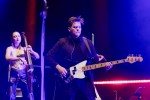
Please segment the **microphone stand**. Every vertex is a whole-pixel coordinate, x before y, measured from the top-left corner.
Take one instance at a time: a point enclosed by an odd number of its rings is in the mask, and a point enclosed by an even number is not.
[[[47,9],[48,9],[47,5],[47,1],[45,0],[44,1],[44,5],[43,10],[40,14],[42,18],[42,23],[41,36],[41,100],[45,100],[45,95],[44,82],[44,55],[45,41],[45,22],[47,15]]]
[[[115,100],[118,100],[118,91],[117,90],[113,90],[114,93],[115,91]]]
[[[137,100],[141,100],[142,91],[143,91],[145,87],[137,87],[139,88],[135,91],[134,96],[137,96]]]

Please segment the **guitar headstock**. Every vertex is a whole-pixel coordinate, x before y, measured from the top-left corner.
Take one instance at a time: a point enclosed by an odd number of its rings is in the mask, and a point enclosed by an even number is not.
[[[143,57],[142,59],[141,55],[136,55],[135,57],[132,53],[132,55],[127,56],[127,59],[126,57],[127,62],[132,63],[130,64],[137,62],[142,62],[143,61]]]

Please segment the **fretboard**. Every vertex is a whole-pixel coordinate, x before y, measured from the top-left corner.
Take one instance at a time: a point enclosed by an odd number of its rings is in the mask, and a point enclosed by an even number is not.
[[[107,67],[106,62],[103,63],[95,64],[82,67],[82,71],[93,70],[98,68]],[[114,65],[123,63],[128,62],[127,59],[124,59],[120,60],[110,61],[111,64]]]

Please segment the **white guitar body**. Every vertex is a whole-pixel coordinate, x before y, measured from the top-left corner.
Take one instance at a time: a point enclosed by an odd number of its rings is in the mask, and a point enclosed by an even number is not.
[[[70,74],[73,78],[77,78],[81,79],[85,78],[84,72],[82,71],[82,67],[86,66],[87,60],[83,61],[74,66],[70,67]]]

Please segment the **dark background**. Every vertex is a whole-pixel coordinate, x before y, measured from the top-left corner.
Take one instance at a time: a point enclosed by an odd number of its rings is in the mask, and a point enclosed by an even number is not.
[[[95,36],[95,47],[98,53],[104,55],[108,61],[113,60],[124,59],[130,54],[141,54],[144,60],[141,63],[137,62],[133,64],[125,63],[126,64],[115,65],[111,70],[107,72],[103,72],[99,69],[95,71],[95,81],[112,80],[121,80],[150,79],[150,66],[149,68],[150,60],[150,27],[149,29],[150,23],[150,1],[146,0],[86,0],[48,0],[48,11],[46,20],[45,45],[45,49],[44,56],[48,51],[56,42],[59,38],[68,35],[67,30],[67,21],[70,16],[77,16],[81,15],[85,20],[85,25],[83,28],[83,34],[90,39],[92,32]],[[3,87],[1,90],[2,97],[5,98],[6,93],[8,86],[7,80],[7,76],[8,62],[5,61],[5,53],[6,47],[11,44],[10,38],[13,31],[26,32],[28,23],[27,17],[29,16],[27,12],[29,12],[27,8],[30,4],[27,2],[30,0],[1,0],[0,3],[0,48],[0,86]],[[34,43],[32,43],[32,48],[40,54],[40,47],[41,39],[40,41],[41,33],[41,25],[42,21],[40,15],[41,10],[42,12],[43,4],[43,0],[32,0],[36,3],[35,12],[35,26],[34,31],[35,29],[34,35],[28,34],[28,37],[30,37],[29,42],[34,38]],[[49,94],[53,94],[53,91],[50,91],[49,88],[53,88],[54,78],[51,74],[51,69],[45,69],[46,73],[45,82],[47,84],[53,84],[46,87],[46,97],[51,98]],[[35,73],[36,73],[40,81],[40,71],[38,67]],[[40,60],[33,63],[40,64]]]

